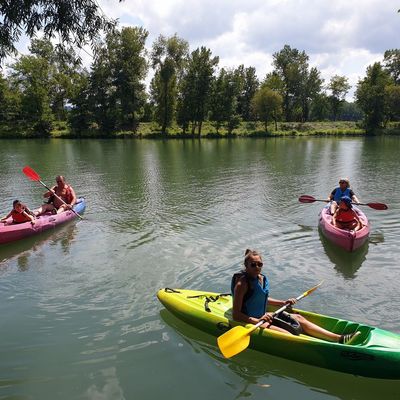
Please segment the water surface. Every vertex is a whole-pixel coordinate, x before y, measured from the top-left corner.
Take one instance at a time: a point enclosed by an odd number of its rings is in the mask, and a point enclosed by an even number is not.
[[[155,399],[162,396],[176,399],[233,398],[278,399],[399,399],[400,383],[362,378],[296,363],[249,350],[231,360],[223,359],[216,346],[215,339],[179,321],[161,307],[155,296],[158,289],[166,286],[223,292],[229,291],[231,275],[240,269],[246,247],[258,249],[264,256],[265,271],[271,282],[271,296],[283,299],[296,296],[324,279],[324,285],[300,304],[302,308],[324,314],[355,320],[400,333],[400,295],[398,290],[400,221],[398,212],[400,204],[399,138],[327,138],[206,140],[196,141],[82,140],[0,141],[0,211],[2,215],[9,211],[14,198],[19,198],[32,207],[40,204],[44,187],[27,179],[20,170],[27,164],[37,171],[45,183],[52,186],[56,174],[63,174],[88,204],[85,219],[22,242],[0,246],[0,399]],[[328,243],[317,230],[317,215],[323,203],[301,204],[296,199],[303,193],[324,199],[335,186],[340,176],[349,176],[354,191],[363,202],[379,201],[389,204],[389,211],[379,211],[363,207],[372,225],[370,241],[359,251],[350,255]]]

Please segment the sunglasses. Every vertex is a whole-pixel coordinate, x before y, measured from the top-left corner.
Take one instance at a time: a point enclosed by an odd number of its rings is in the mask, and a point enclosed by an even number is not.
[[[340,181],[339,184],[347,183],[346,184],[348,183],[345,181]]]
[[[248,266],[252,267],[250,268],[255,268],[257,267],[261,268],[263,267],[263,263],[261,262],[256,262],[255,261],[248,263]]]

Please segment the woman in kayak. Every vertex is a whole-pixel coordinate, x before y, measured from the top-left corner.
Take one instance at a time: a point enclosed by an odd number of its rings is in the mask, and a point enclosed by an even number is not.
[[[2,218],[1,219],[0,221],[3,222],[7,220],[11,215],[13,222],[13,223],[17,224],[26,222],[30,222],[29,221],[33,224],[35,224],[35,217],[33,213],[29,210],[27,206],[23,204],[18,200],[14,200],[13,203],[13,208],[6,217]]]
[[[72,208],[76,201],[76,195],[73,188],[65,182],[65,178],[62,176],[57,176],[56,181],[57,185],[52,187],[50,191],[46,192],[43,197],[48,198],[48,203],[41,206],[37,211],[37,215],[39,215],[49,211],[53,212],[54,214],[58,214]],[[63,201],[59,200],[60,197]]]
[[[336,334],[327,330],[309,321],[299,314],[290,314],[284,311],[273,318],[271,312],[265,312],[268,303],[272,305],[280,307],[286,304],[290,306],[296,303],[296,299],[292,298],[285,301],[273,299],[269,297],[269,282],[266,276],[261,273],[263,265],[261,256],[257,251],[246,249],[244,262],[245,270],[233,276],[231,286],[233,297],[233,319],[240,322],[255,324],[265,319],[265,323],[260,327],[297,335],[303,332],[308,335],[329,341],[346,344],[350,344],[361,332],[357,332],[343,335]]]
[[[337,227],[341,229],[352,230],[356,231],[362,229],[363,225],[358,215],[352,207],[352,202],[351,198],[347,196],[343,196],[340,201],[338,207],[332,217],[332,224]]]
[[[333,215],[337,208],[341,198],[344,196],[348,196],[354,203],[358,203],[360,202],[356,195],[354,193],[352,189],[350,189],[350,183],[348,178],[341,178],[339,181],[339,187],[335,188],[331,193],[328,198],[328,201],[331,201],[331,215]]]

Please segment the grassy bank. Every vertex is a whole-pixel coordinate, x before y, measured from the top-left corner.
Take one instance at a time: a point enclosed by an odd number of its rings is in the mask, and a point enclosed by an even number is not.
[[[290,122],[286,122],[278,123],[277,130],[273,124],[268,126],[268,131],[265,130],[264,124],[257,122],[242,122],[239,127],[235,129],[230,135],[226,127],[222,127],[217,131],[214,125],[208,122],[204,122],[202,128],[201,137],[206,138],[251,137],[288,137],[311,136],[362,136],[366,135],[366,131],[356,122],[346,121],[329,121],[325,122],[308,122],[304,123]],[[189,131],[184,134],[179,126],[174,125],[168,129],[167,135],[162,134],[159,126],[155,123],[141,123],[137,132],[129,131],[119,131],[109,134],[105,134],[97,130],[92,130],[78,135],[71,132],[66,122],[61,121],[53,123],[53,129],[50,136],[52,138],[146,138],[150,139],[155,138],[198,138],[197,129],[194,135]],[[376,134],[400,135],[400,125],[397,123],[376,132]],[[30,136],[22,134],[8,134],[2,135],[0,132],[0,138],[25,138]]]

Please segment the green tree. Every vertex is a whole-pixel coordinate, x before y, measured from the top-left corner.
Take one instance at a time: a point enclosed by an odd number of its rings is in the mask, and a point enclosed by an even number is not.
[[[320,93],[322,88],[323,80],[320,76],[320,72],[315,68],[311,68],[311,71],[306,71],[304,79],[302,83],[303,87],[301,88],[300,95],[302,114],[302,122],[308,121],[309,117],[310,109],[310,104]]]
[[[386,70],[390,75],[393,79],[395,84],[398,85],[400,84],[400,49],[391,49],[393,50],[389,50],[385,51],[383,63]]]
[[[32,55],[21,56],[19,60],[11,66],[12,70],[11,77],[14,88],[21,93],[21,124],[24,130],[28,135],[45,136],[49,136],[52,129],[53,116],[51,108],[51,91],[53,68],[50,55],[53,51],[53,47],[49,41],[36,39],[32,41],[30,48]]]
[[[0,1],[0,62],[8,55],[12,53],[17,53],[14,43],[18,42],[22,32],[30,38],[36,37],[39,32],[44,32],[46,39],[57,37],[61,43],[72,43],[80,47],[84,46],[89,41],[93,41],[97,39],[102,30],[109,31],[113,29],[117,22],[107,18],[102,12],[96,0],[31,0],[27,1],[23,0]]]
[[[275,68],[275,72],[280,78],[283,83],[283,95],[285,119],[288,121],[295,119],[303,118],[305,112],[304,107],[305,106],[304,99],[308,97],[303,94],[303,102],[301,96],[307,86],[306,82],[309,76],[308,65],[309,56],[303,51],[301,52],[296,49],[292,49],[289,45],[285,45],[281,51],[273,54],[273,64]]]
[[[148,34],[146,30],[142,28],[132,27],[124,28],[120,31],[109,36],[115,36],[113,46],[116,55],[112,57],[114,64],[111,68],[115,75],[114,80],[116,88],[116,92],[117,102],[120,106],[120,116],[118,121],[120,128],[133,130],[135,133],[138,128],[140,119],[144,116],[144,107],[146,100],[146,96],[144,80],[148,71],[148,65],[145,56],[146,55],[145,44]]]
[[[226,124],[228,134],[232,134],[233,130],[239,126],[241,120],[238,111],[238,98],[240,91],[240,85],[238,79],[237,70],[226,70],[222,68],[213,85],[210,107],[210,119],[218,132],[219,128],[224,124]]]
[[[321,121],[328,120],[330,116],[330,105],[328,96],[324,93],[320,93],[316,96],[315,96],[311,103],[310,110],[310,119],[313,121]]]
[[[378,128],[380,128],[385,120],[385,110],[386,106],[385,101],[385,87],[391,83],[392,81],[389,75],[382,67],[381,63],[374,63],[373,65],[368,67],[367,70],[366,77],[358,82],[356,92],[357,103],[364,113],[365,115],[365,125],[367,133],[371,134]]]
[[[400,85],[392,85],[394,84],[385,86],[385,100],[387,116],[387,120],[396,121],[400,121]]]
[[[160,35],[153,45],[151,56],[152,67],[156,70],[151,83],[151,93],[153,101],[155,105],[155,115],[156,121],[160,124],[162,133],[166,134],[167,129],[171,124],[174,119],[176,110],[177,88],[178,80],[182,77],[184,63],[187,58],[189,45],[185,40],[181,39],[176,35],[168,38]]]
[[[179,97],[178,108],[178,121],[182,127],[186,127],[189,121],[192,123],[192,134],[194,130],[197,126],[199,138],[201,135],[202,124],[207,115],[210,97],[211,87],[215,67],[218,65],[219,57],[212,57],[211,50],[201,47],[192,52],[188,60],[181,82],[181,93]]]
[[[238,113],[244,121],[250,121],[254,119],[252,112],[251,101],[259,87],[259,81],[256,74],[256,69],[253,67],[244,68],[244,66],[240,66],[237,70],[238,75],[240,76],[241,82],[239,86],[240,92],[238,96]]]
[[[0,105],[1,103],[0,112],[0,134],[9,135],[14,135],[19,133],[20,128],[19,128],[21,117],[20,119],[21,93],[16,90],[12,90],[9,80],[4,77],[0,70]]]
[[[275,123],[275,130],[277,130],[277,121],[282,113],[283,98],[278,92],[267,87],[263,86],[258,90],[253,98],[252,102],[252,106],[255,113],[260,120],[264,122],[264,126],[267,133],[268,131],[268,122],[273,119]]]
[[[349,83],[348,84],[348,79],[344,76],[335,75],[331,78],[327,88],[331,93],[329,99],[331,106],[334,121],[336,121],[338,115],[341,107],[345,100],[345,97],[351,87]]]

